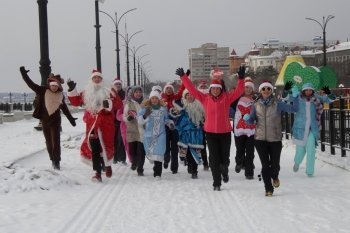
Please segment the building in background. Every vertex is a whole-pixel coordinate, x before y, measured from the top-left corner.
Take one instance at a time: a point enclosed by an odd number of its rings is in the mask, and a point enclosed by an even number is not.
[[[213,68],[217,67],[223,71],[226,77],[230,75],[230,51],[229,47],[220,47],[215,43],[207,43],[198,48],[193,48],[189,49],[189,66],[191,70],[191,77],[192,81],[196,83],[203,80],[209,80],[210,72]]]
[[[237,55],[235,50],[233,48],[229,58],[230,60],[229,74],[231,75],[236,73],[241,65],[244,64],[245,64],[245,60],[244,56],[241,56]]]

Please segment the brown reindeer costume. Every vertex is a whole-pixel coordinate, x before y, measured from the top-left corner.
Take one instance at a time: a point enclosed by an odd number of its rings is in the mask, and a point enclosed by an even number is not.
[[[71,114],[67,106],[64,101],[63,89],[61,85],[65,81],[58,75],[50,74],[46,86],[40,86],[36,84],[29,78],[28,74],[29,70],[25,70],[22,66],[20,69],[23,79],[30,88],[35,92],[37,96],[37,100],[36,107],[33,113],[33,117],[42,120],[42,125],[43,131],[46,142],[46,146],[54,169],[60,170],[61,151],[60,146],[60,140],[61,118],[60,111],[61,109],[72,125],[72,126],[76,126],[75,119]],[[52,91],[51,86],[57,86],[57,91]]]

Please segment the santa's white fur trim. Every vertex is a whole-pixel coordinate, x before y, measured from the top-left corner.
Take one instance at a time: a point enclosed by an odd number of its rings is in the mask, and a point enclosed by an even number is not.
[[[222,85],[218,84],[210,84],[209,89],[213,87],[217,87],[222,89]]]

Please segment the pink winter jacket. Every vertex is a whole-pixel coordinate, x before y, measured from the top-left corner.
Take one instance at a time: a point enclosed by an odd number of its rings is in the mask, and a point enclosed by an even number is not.
[[[236,89],[229,92],[223,92],[218,98],[214,98],[211,94],[205,94],[196,89],[190,80],[187,75],[181,77],[182,82],[186,88],[195,98],[201,102],[204,108],[205,112],[205,118],[204,131],[210,133],[227,133],[232,131],[232,127],[229,118],[229,110],[231,103],[237,99],[243,94],[244,90],[244,81],[240,79],[237,82]]]

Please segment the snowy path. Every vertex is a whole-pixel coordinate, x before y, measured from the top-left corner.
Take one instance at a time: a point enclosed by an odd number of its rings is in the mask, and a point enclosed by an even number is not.
[[[68,130],[66,137],[71,139],[62,143],[62,171],[52,171],[46,150],[40,152],[39,145],[30,147],[37,149],[37,153],[25,149],[21,143],[12,146],[17,149],[17,162],[10,168],[0,167],[0,232],[104,232],[133,232],[203,232],[218,233],[235,232],[244,233],[317,232],[348,233],[350,220],[350,172],[317,160],[315,177],[309,179],[304,173],[304,164],[298,173],[292,173],[294,147],[290,141],[284,141],[281,163],[281,187],[275,190],[273,198],[264,197],[263,183],[256,180],[245,180],[244,174],[233,173],[234,161],[231,166],[229,184],[223,184],[221,193],[212,191],[212,182],[211,173],[199,169],[199,179],[193,181],[182,164],[178,174],[174,175],[168,170],[163,170],[162,180],[156,181],[152,175],[152,165],[145,161],[145,177],[138,177],[135,172],[130,170],[129,166],[113,165],[113,177],[109,179],[103,177],[103,184],[90,182],[93,173],[90,167],[80,161],[79,152],[80,139],[74,137],[77,133],[76,129]],[[260,169],[260,161],[256,158],[256,174]],[[231,151],[231,161],[233,161],[235,149],[233,143]],[[20,153],[27,156],[26,151],[32,154],[21,159]],[[9,162],[8,157],[1,162]]]

